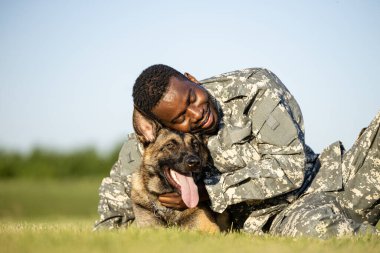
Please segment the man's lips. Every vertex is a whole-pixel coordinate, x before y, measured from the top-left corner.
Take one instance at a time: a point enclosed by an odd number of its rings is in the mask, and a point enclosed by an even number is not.
[[[209,108],[208,106],[205,118],[198,126],[197,128],[200,129],[206,127],[206,128],[209,127],[210,122],[212,119],[210,118],[212,118],[210,106]]]

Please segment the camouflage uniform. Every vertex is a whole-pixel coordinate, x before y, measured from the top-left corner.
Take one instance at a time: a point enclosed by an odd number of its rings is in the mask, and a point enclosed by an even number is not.
[[[366,232],[377,232],[373,226],[379,220],[380,174],[379,135],[380,113],[357,141],[351,150],[345,153],[340,141],[332,144],[318,156],[305,144],[303,118],[299,107],[295,99],[277,77],[266,69],[246,69],[223,74],[207,79],[201,82],[214,98],[221,116],[220,128],[217,134],[208,137],[208,146],[215,164],[205,169],[205,184],[210,197],[212,210],[220,213],[227,210],[231,215],[235,228],[257,234],[268,233],[278,235],[292,236],[301,235],[323,237],[336,236]],[[109,227],[122,226],[133,219],[129,194],[131,173],[138,168],[141,150],[132,134],[120,153],[120,158],[111,171],[111,176],[103,180],[100,190],[99,212],[101,216],[100,226],[105,225]]]

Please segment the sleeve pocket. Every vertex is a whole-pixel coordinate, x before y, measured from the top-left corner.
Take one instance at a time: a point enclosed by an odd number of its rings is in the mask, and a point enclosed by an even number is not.
[[[280,102],[280,98],[276,96],[272,96],[268,89],[255,103],[250,113],[252,121],[252,130],[259,142],[267,143],[278,146],[286,146],[290,144],[297,136],[297,130],[295,124],[287,111],[284,107]]]

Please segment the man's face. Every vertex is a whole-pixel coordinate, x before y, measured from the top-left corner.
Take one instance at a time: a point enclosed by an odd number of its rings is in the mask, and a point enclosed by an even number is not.
[[[216,107],[210,97],[209,93],[199,84],[186,80],[179,79],[175,77],[171,77],[167,92],[159,102],[152,110],[153,115],[165,126],[177,131],[194,133],[198,132],[205,133],[212,133],[217,129],[218,119],[218,115],[216,109]]]

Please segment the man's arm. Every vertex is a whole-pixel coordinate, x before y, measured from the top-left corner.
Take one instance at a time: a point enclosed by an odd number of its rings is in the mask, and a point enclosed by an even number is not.
[[[109,177],[104,178],[99,189],[99,194],[100,200],[98,206],[98,211],[100,218],[96,223],[94,229],[106,228],[116,228],[125,226],[134,220],[134,216],[130,197],[131,185],[131,179],[133,172],[139,168],[141,159],[141,155],[138,148],[138,143],[135,138],[134,134],[130,134],[127,141],[124,144],[119,154],[119,158],[112,168]]]
[[[238,78],[233,77],[231,82],[223,81],[233,88],[240,88],[238,92],[231,93],[237,96],[229,98],[221,105],[225,114],[223,120],[222,128],[217,135],[209,138],[208,146],[218,171],[210,174],[205,181],[210,197],[213,209],[218,212],[222,212],[227,206],[245,201],[264,200],[278,196],[299,188],[304,181],[306,165],[310,156],[306,150],[306,146],[304,142],[303,123],[302,115],[297,103],[278,78],[272,73],[266,70],[256,71],[253,75],[247,74],[248,78],[242,77]],[[242,83],[238,85],[230,84],[236,80]],[[249,91],[243,94],[244,89]],[[225,80],[230,77],[223,76]]]

